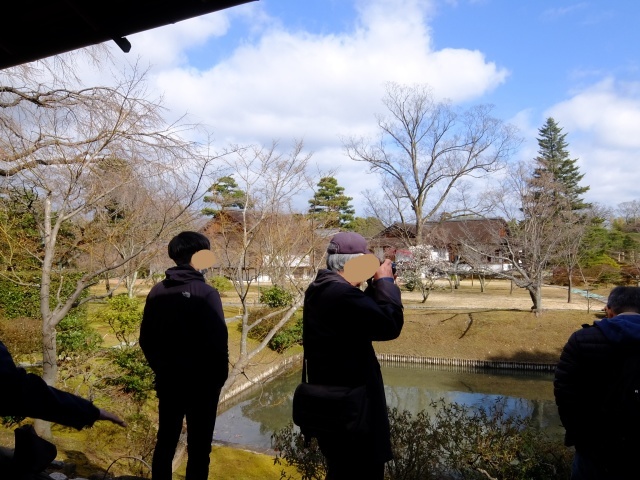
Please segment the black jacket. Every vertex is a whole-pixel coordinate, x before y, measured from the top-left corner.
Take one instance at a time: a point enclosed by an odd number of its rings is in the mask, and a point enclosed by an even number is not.
[[[17,367],[4,344],[0,341],[0,416],[13,416],[37,418],[80,429],[86,426],[91,426],[99,418],[99,409],[89,401],[75,395],[48,386],[41,377],[27,372],[22,368]]]
[[[371,435],[375,451],[371,453],[381,462],[391,459],[389,425],[382,377],[372,341],[392,340],[399,336],[403,325],[403,310],[399,288],[392,282],[381,279],[376,281],[363,292],[350,284],[337,273],[327,270],[320,270],[315,280],[306,290],[303,317],[303,342],[309,383],[355,387],[366,384],[370,402],[373,431]]]
[[[628,315],[622,314],[609,319],[604,319],[585,326],[571,335],[563,350],[555,372],[554,393],[562,423],[566,431],[565,442],[567,446],[575,445],[577,449],[585,452],[599,450],[602,457],[604,449],[620,449],[618,429],[620,426],[611,421],[614,407],[610,397],[613,385],[617,382],[626,356],[631,350],[640,351],[640,315]]]
[[[187,264],[168,269],[164,280],[152,288],[146,300],[140,334],[140,345],[151,367],[156,375],[156,388],[157,392],[190,391],[199,391],[204,392],[221,388],[228,376],[228,333],[224,318],[220,296],[217,290],[206,283],[202,274]]]

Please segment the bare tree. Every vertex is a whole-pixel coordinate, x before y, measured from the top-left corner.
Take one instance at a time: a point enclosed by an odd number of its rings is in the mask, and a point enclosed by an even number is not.
[[[542,177],[532,183],[532,165],[524,163],[520,163],[510,168],[500,188],[490,194],[497,210],[506,221],[508,229],[507,233],[497,228],[486,232],[488,236],[493,236],[493,241],[478,244],[471,241],[471,236],[462,239],[461,251],[463,258],[492,257],[496,264],[506,265],[506,269],[497,269],[495,273],[499,277],[511,280],[515,285],[528,291],[532,301],[532,311],[538,314],[542,309],[542,286],[545,279],[575,232],[575,228],[580,219],[571,209],[567,199],[557,195],[560,186],[555,182],[546,186]],[[546,181],[553,182],[550,177],[545,177]]]
[[[236,154],[225,161],[239,188],[244,194],[244,205],[240,208],[219,211],[204,232],[212,239],[212,249],[220,255],[219,267],[233,282],[242,310],[241,320],[242,328],[239,357],[235,359],[227,381],[222,391],[226,392],[254,357],[267,346],[272,337],[285,325],[302,303],[302,289],[294,280],[293,271],[304,265],[314,268],[310,261],[314,245],[312,223],[303,216],[294,213],[292,205],[295,196],[304,189],[311,188],[312,182],[306,178],[306,168],[311,154],[304,154],[302,142],[297,142],[289,152],[282,153],[275,142],[271,146],[238,148]],[[251,324],[249,315],[250,305],[248,295],[251,287],[262,274],[270,274],[276,282],[284,282],[296,295],[292,306],[286,308],[283,316],[269,331],[265,338],[254,348],[249,348],[248,337],[250,330],[261,324],[266,318],[255,319]]]
[[[39,289],[43,339],[43,378],[50,385],[55,385],[57,374],[56,327],[72,308],[91,300],[93,296],[83,297],[83,292],[107,272],[119,269],[140,256],[148,246],[170,234],[199,197],[201,180],[214,159],[201,153],[197,145],[182,138],[187,125],[167,125],[163,120],[161,103],[146,97],[143,75],[134,70],[111,87],[85,87],[73,84],[50,87],[27,77],[23,85],[16,82],[0,86],[0,176],[4,177],[2,193],[25,201],[22,207],[32,213],[38,233],[38,248],[25,252],[39,264],[40,278],[35,287]],[[98,228],[97,213],[119,192],[123,192],[130,185],[143,185],[162,200],[156,203],[156,214],[143,237],[137,239],[137,245],[110,258],[102,253],[96,258],[93,254],[109,251],[107,234]],[[61,286],[73,271],[81,273],[68,294]],[[1,273],[16,282],[26,282],[19,270],[12,269]],[[114,175],[115,164],[126,165],[127,175]],[[131,224],[145,222],[144,213],[129,218]],[[14,244],[14,248],[29,248],[28,244]],[[141,230],[129,231],[140,235]]]
[[[447,102],[436,102],[429,88],[423,85],[407,86],[388,83],[383,101],[388,114],[377,118],[380,136],[375,143],[363,138],[350,138],[344,142],[347,155],[353,160],[368,163],[371,171],[379,174],[383,179],[383,189],[387,198],[393,198],[399,217],[406,210],[410,212],[415,225],[417,243],[422,237],[424,223],[439,213],[459,182],[467,178],[481,178],[502,168],[504,160],[508,158],[518,143],[514,129],[491,116],[491,108],[487,106],[477,106],[459,113]]]
[[[401,269],[399,274],[406,286],[418,291],[422,297],[421,303],[425,303],[431,293],[436,287],[437,281],[443,279],[448,279],[448,271],[450,267],[450,263],[439,257],[435,251],[428,245],[409,246],[410,257],[401,263]]]

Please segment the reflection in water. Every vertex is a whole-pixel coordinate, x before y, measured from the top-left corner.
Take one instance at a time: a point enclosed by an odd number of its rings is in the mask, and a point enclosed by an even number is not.
[[[441,398],[448,402],[454,402],[472,406],[489,406],[499,397],[505,397],[508,411],[521,415],[532,415],[537,424],[555,436],[563,433],[553,397],[553,375],[549,373],[475,370],[475,371],[427,366],[404,366],[382,366],[388,405],[414,414],[422,410],[433,411],[432,402]],[[296,371],[282,376],[262,387],[237,398],[233,405],[223,405],[224,412],[218,416],[214,437],[214,441],[248,446],[254,449],[270,449],[270,435],[291,421],[291,399],[293,391],[300,380],[300,372]]]

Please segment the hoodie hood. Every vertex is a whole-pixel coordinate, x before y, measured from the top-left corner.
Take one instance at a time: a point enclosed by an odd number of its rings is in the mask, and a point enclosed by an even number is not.
[[[620,344],[636,343],[640,342],[640,315],[634,314],[621,314],[611,318],[606,318],[602,320],[594,322],[595,326],[599,328],[603,334],[611,343]]]
[[[176,283],[186,283],[196,280],[205,282],[203,274],[198,271],[189,265],[180,265],[175,267],[169,268],[165,273],[166,277],[165,281]]]

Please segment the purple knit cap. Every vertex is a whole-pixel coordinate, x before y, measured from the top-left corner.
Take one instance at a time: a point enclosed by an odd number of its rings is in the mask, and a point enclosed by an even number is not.
[[[360,234],[353,232],[340,232],[332,238],[327,248],[327,254],[365,254],[369,253],[367,246],[367,241]]]

